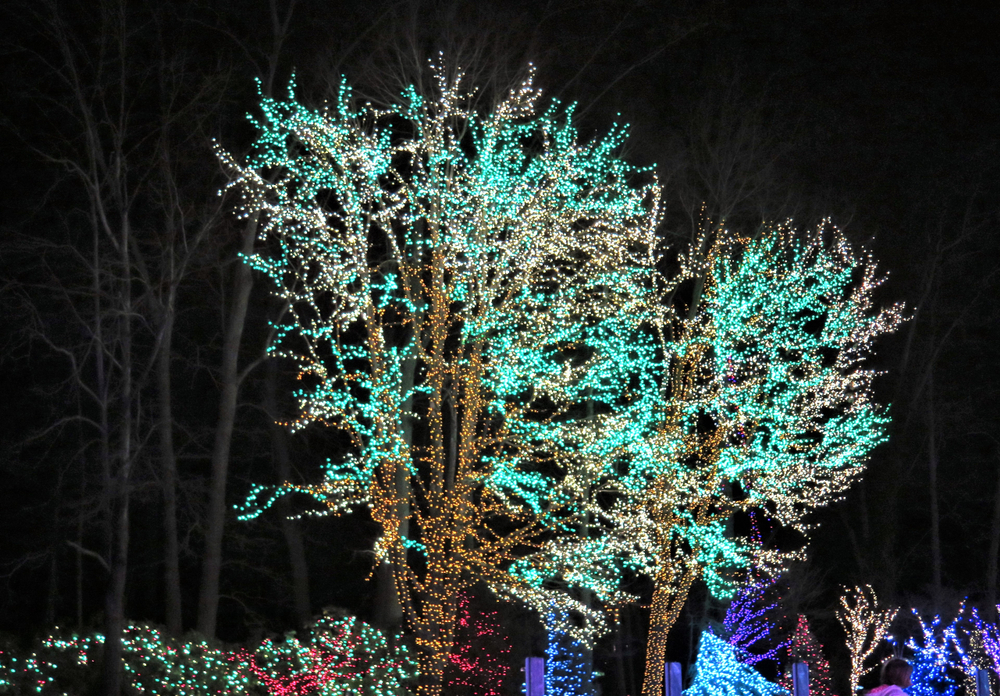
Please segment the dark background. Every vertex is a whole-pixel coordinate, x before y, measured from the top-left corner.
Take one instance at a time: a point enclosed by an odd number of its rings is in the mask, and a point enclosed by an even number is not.
[[[208,209],[225,178],[211,151],[211,137],[240,157],[254,133],[242,116],[255,110],[257,76],[278,95],[294,70],[303,99],[317,104],[344,73],[363,95],[382,100],[406,79],[428,79],[413,66],[440,50],[458,59],[487,99],[532,61],[546,95],[575,103],[584,137],[625,121],[633,128],[626,155],[637,164],[657,164],[670,204],[664,232],[683,244],[706,214],[738,230],[791,217],[806,228],[829,216],[857,246],[869,248],[887,275],[880,302],[906,301],[911,320],[876,349],[877,399],[891,406],[890,441],[872,454],[867,476],[841,502],[817,513],[808,562],[788,571],[782,611],[808,613],[838,670],[847,658],[833,613],[841,586],[870,582],[886,603],[948,613],[963,596],[986,611],[997,602],[997,546],[1000,541],[1000,433],[997,429],[1000,176],[997,165],[1000,106],[1000,10],[946,2],[576,2],[297,2],[281,46],[276,46],[269,2],[125,2],[130,38],[128,60],[115,63],[128,87],[130,162],[141,167],[149,143],[167,127],[174,134],[182,195],[194,211]],[[60,40],[95,66],[115,49],[100,18],[108,4],[7,1],[0,24],[3,64],[0,188],[0,516],[0,631],[35,636],[54,624],[98,626],[104,580],[100,566],[65,541],[100,542],[90,435],[71,416],[86,409],[61,347],[78,345],[78,330],[57,296],[86,307],[87,286],[71,251],[87,246],[88,202],[65,159],[81,138],[61,67]],[[220,220],[180,287],[174,364],[185,625],[192,624],[206,505],[207,457],[215,425],[222,310],[236,245],[232,215]],[[284,630],[297,622],[289,597],[288,558],[276,514],[248,523],[227,519],[219,637],[233,641]],[[366,616],[373,612],[373,584],[365,582],[375,530],[362,514],[346,519],[305,519],[299,525],[309,562],[312,611],[335,604]],[[127,613],[134,620],[163,621],[156,443],[150,435],[137,454]],[[266,366],[252,369],[242,390],[230,468],[228,502],[239,502],[252,482],[273,482],[271,420],[292,414],[288,378],[279,367],[279,403],[266,409]],[[625,611],[621,630],[598,649],[611,679],[628,689],[642,669],[643,611]],[[308,481],[340,444],[316,428],[289,441],[295,478]],[[261,351],[272,306],[262,282],[256,282],[241,348],[241,364],[250,364]],[[720,611],[697,589],[672,639],[671,657],[688,661],[698,626]],[[177,91],[196,106],[164,125],[164,75],[176,75]],[[143,194],[133,213],[155,228],[158,194]],[[94,70],[79,78],[99,92],[108,76]],[[509,620],[535,632],[531,618],[507,608]]]

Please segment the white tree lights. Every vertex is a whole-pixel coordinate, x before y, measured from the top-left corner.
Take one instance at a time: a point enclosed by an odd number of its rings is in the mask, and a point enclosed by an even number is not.
[[[885,417],[870,401],[871,374],[859,366],[875,337],[898,323],[899,309],[872,313],[871,293],[878,284],[870,260],[858,260],[837,231],[803,236],[779,227],[749,241],[718,231],[705,259],[682,259],[678,272],[668,277],[657,236],[660,191],[651,176],[616,157],[623,130],[581,144],[567,111],[553,106],[539,114],[530,78],[487,115],[475,113],[458,77],[452,82],[438,69],[436,96],[407,91],[401,103],[386,110],[355,104],[345,84],[335,102],[316,111],[294,101],[263,100],[256,155],[243,166],[222,153],[244,195],[244,215],[262,215],[263,250],[249,261],[271,278],[290,311],[271,353],[297,362],[301,376],[299,428],[316,421],[347,432],[353,447],[315,485],[253,490],[246,514],[254,515],[290,489],[305,491],[336,515],[366,506],[383,531],[375,552],[392,565],[395,587],[420,650],[421,693],[440,694],[461,591],[479,582],[533,605],[541,615],[577,616],[557,629],[585,642],[600,627],[602,615],[572,593],[586,588],[604,608],[632,599],[620,589],[624,569],[647,574],[655,582],[644,694],[658,692],[666,636],[694,581],[702,577],[717,594],[726,592],[737,569],[779,567],[786,556],[725,532],[734,513],[761,510],[776,523],[806,532],[805,514],[839,496],[860,471],[868,451],[881,440]],[[676,290],[696,277],[704,290],[683,314],[676,311]]]
[[[847,636],[847,646],[851,656],[850,694],[856,694],[859,680],[869,670],[864,668],[864,662],[874,651],[884,638],[898,610],[880,608],[876,594],[870,584],[863,587],[856,587],[852,590],[846,590],[840,601],[842,609],[837,611],[836,615]]]
[[[397,591],[421,651],[421,690],[437,694],[452,641],[459,592],[480,581],[510,592],[528,588],[551,606],[552,594],[508,573],[512,562],[546,540],[577,532],[581,497],[597,473],[580,466],[579,442],[587,441],[584,400],[606,404],[620,399],[626,383],[601,351],[584,352],[588,331],[613,335],[644,266],[639,256],[649,245],[656,221],[647,204],[658,196],[654,184],[634,189],[626,183],[638,173],[612,154],[623,139],[622,131],[581,145],[567,115],[554,107],[538,116],[530,78],[487,117],[472,112],[459,85],[439,73],[436,100],[409,91],[404,104],[385,111],[353,104],[345,85],[335,103],[317,112],[296,103],[264,99],[257,154],[245,167],[222,155],[237,173],[233,183],[245,193],[245,215],[262,214],[270,249],[250,261],[275,281],[277,293],[291,309],[272,354],[296,360],[303,383],[297,428],[318,421],[346,431],[355,446],[342,461],[330,462],[323,482],[303,489],[336,514],[366,505],[383,530],[375,552],[392,563]],[[270,182],[260,174],[265,170],[279,172]]]

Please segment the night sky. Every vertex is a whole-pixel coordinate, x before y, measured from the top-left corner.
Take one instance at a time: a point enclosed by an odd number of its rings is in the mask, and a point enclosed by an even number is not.
[[[304,99],[319,102],[342,73],[364,94],[382,95],[392,81],[379,78],[401,51],[458,53],[472,76],[503,81],[532,61],[545,94],[575,103],[585,137],[623,121],[633,128],[625,156],[639,164],[656,164],[665,186],[669,210],[663,233],[683,243],[698,225],[701,206],[736,230],[793,217],[802,228],[830,217],[857,247],[870,250],[887,276],[878,301],[906,303],[910,321],[877,347],[876,400],[891,405],[890,441],[874,452],[865,478],[842,502],[818,513],[808,561],[787,574],[789,612],[809,612],[828,646],[842,641],[832,614],[841,585],[871,583],[890,603],[948,612],[964,596],[983,608],[1000,600],[989,587],[991,549],[1000,537],[1000,335],[996,300],[1000,289],[1000,7],[951,2],[683,2],[560,0],[528,2],[330,2],[299,0],[270,77],[271,17],[267,1],[126,3],[135,20],[135,49],[126,67],[135,86],[130,146],[139,154],[169,127],[190,206],[206,205],[225,180],[211,153],[211,136],[236,153],[249,144],[253,132],[241,117],[256,106],[254,78],[272,79],[278,92],[294,71]],[[47,13],[33,2],[10,0],[0,9],[4,93],[0,108],[0,305],[0,630],[22,636],[39,634],[54,622],[96,624],[103,587],[97,562],[84,558],[83,607],[77,605],[76,557],[66,540],[98,540],[83,427],[69,423],[76,408],[65,361],[42,335],[68,346],[80,337],[51,291],[56,278],[65,292],[84,296],[87,280],[68,259],[86,244],[89,209],[66,164],[51,158],[80,140],[70,95],[53,71],[60,63]],[[230,299],[222,288],[237,247],[230,215],[180,292],[174,403],[179,430],[180,513],[185,624],[193,622],[203,524],[206,472],[219,387],[213,367],[221,356],[220,310]],[[229,641],[281,631],[294,624],[280,524],[273,518],[245,524],[228,519],[219,635]],[[362,517],[303,522],[314,610],[333,604],[364,615],[372,611],[372,589],[365,581],[374,526]],[[146,465],[137,474],[127,612],[135,620],[163,621],[155,472]],[[226,495],[235,503],[255,480],[272,480],[264,366],[250,377],[242,395]],[[188,66],[183,89],[214,106],[165,126],[156,117],[165,102],[156,87],[171,59]],[[291,441],[293,474],[307,480],[344,443],[318,428]],[[75,3],[57,2],[69,40],[83,56],[99,56],[103,39],[96,14]],[[271,300],[258,282],[251,297],[241,359],[249,363],[262,347]],[[685,630],[715,611],[697,591],[670,648],[678,659],[688,659]],[[930,523],[935,506],[940,520],[940,551],[935,558]],[[628,640],[641,644],[640,611],[634,611]],[[288,415],[292,406],[285,389],[274,408]],[[141,171],[133,170],[134,186],[146,185]]]

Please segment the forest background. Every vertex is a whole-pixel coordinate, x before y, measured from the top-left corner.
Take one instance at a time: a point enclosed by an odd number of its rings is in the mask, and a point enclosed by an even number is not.
[[[890,275],[879,300],[908,302],[913,319],[878,346],[876,398],[891,405],[890,440],[872,456],[867,475],[842,502],[819,514],[808,559],[783,577],[782,612],[809,614],[836,667],[847,660],[833,613],[841,585],[872,583],[885,603],[948,612],[965,596],[985,610],[996,605],[1000,544],[1000,447],[996,406],[998,260],[1000,55],[995,39],[1000,12],[938,3],[807,3],[503,2],[337,2],[262,0],[240,3],[31,3],[14,0],[4,6],[0,226],[0,391],[0,630],[24,636],[43,634],[54,624],[95,627],[103,611],[107,530],[116,491],[126,484],[132,497],[124,610],[128,618],[195,628],[233,642],[284,631],[330,605],[373,619],[381,606],[375,583],[366,582],[376,528],[362,518],[286,520],[294,501],[253,522],[239,522],[232,508],[256,482],[314,480],[320,464],[342,445],[321,428],[290,437],[273,422],[293,417],[292,374],[261,358],[276,309],[263,282],[237,261],[250,229],[232,214],[233,199],[215,195],[227,180],[211,149],[213,137],[233,153],[246,152],[254,132],[244,117],[258,102],[254,77],[266,93],[283,94],[293,70],[303,98],[316,104],[333,93],[343,73],[362,95],[385,99],[410,81],[427,80],[426,59],[444,50],[486,94],[504,92],[531,61],[546,95],[576,103],[582,133],[602,134],[616,121],[632,125],[626,158],[658,167],[669,203],[663,232],[682,246],[708,217],[741,232],[790,217],[805,228],[830,215],[856,245],[867,245]],[[597,655],[613,673],[641,674],[645,635],[641,608],[630,608]],[[117,361],[128,358],[135,383],[97,380],[93,320],[135,311],[142,321],[134,336],[111,332],[99,339]],[[691,663],[698,631],[721,608],[695,591],[674,633],[670,657]],[[89,256],[98,201],[121,220],[125,212],[141,243]],[[129,446],[127,475],[102,468],[100,414]],[[508,605],[503,624],[544,639],[533,618]],[[146,269],[122,288],[91,283],[123,266]],[[168,394],[172,442],[162,440],[163,395]]]

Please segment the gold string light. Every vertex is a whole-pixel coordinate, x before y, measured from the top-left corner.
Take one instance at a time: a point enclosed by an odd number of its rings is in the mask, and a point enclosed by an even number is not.
[[[256,152],[245,164],[219,153],[234,173],[233,187],[243,192],[243,216],[260,215],[263,250],[247,260],[270,278],[289,311],[270,353],[296,362],[300,370],[299,414],[291,429],[319,422],[346,431],[353,445],[341,460],[330,460],[320,483],[254,488],[242,513],[252,518],[289,490],[308,493],[334,515],[366,506],[383,533],[374,548],[378,559],[391,564],[397,593],[418,646],[422,694],[439,694],[455,633],[458,596],[478,582],[529,600],[533,606],[580,609],[591,624],[600,616],[569,595],[511,571],[517,561],[545,545],[579,533],[586,495],[604,471],[580,466],[582,443],[592,440],[591,425],[578,415],[591,394],[611,387],[590,387],[606,359],[586,352],[589,331],[611,332],[643,267],[640,257],[656,224],[648,202],[660,196],[655,181],[637,187],[632,182],[644,174],[616,157],[625,130],[616,126],[607,137],[580,142],[570,122],[571,109],[539,108],[531,76],[488,115],[474,112],[460,72],[451,80],[438,68],[435,96],[406,91],[402,104],[382,111],[355,102],[345,84],[334,102],[320,109],[262,97]],[[575,581],[593,585],[586,573]]]
[[[627,572],[654,579],[644,695],[660,692],[667,634],[697,579],[724,597],[742,570],[775,571],[800,551],[767,549],[727,531],[734,515],[760,510],[773,524],[808,534],[808,511],[837,499],[860,474],[870,450],[883,440],[887,416],[871,401],[872,372],[862,367],[876,337],[900,323],[900,307],[874,311],[872,294],[880,282],[871,257],[856,257],[841,234],[827,225],[808,235],[780,225],[751,240],[707,228],[669,277],[660,237],[661,193],[656,178],[617,157],[626,129],[581,143],[571,123],[572,110],[554,105],[540,112],[531,76],[490,114],[476,114],[461,80],[437,68],[435,95],[406,90],[402,103],[384,111],[355,103],[345,83],[334,102],[320,109],[262,97],[256,153],[245,165],[220,152],[244,198],[243,216],[260,215],[266,248],[247,260],[274,281],[276,293],[290,308],[271,352],[299,365],[299,416],[292,429],[318,422],[346,431],[353,446],[341,459],[328,461],[321,483],[253,488],[243,514],[251,518],[289,490],[307,492],[333,515],[367,507],[382,530],[375,556],[391,565],[397,593],[420,651],[421,693],[437,696],[454,635],[458,595],[477,582],[561,620],[553,628],[587,646],[624,603],[638,599],[622,589]],[[677,289],[686,281],[701,288],[690,308],[676,306]]]

